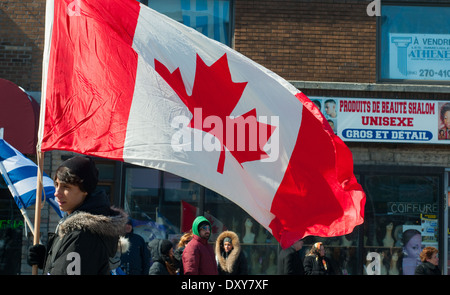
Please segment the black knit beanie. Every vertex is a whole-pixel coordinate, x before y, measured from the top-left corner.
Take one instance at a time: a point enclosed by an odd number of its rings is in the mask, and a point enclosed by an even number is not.
[[[81,182],[81,189],[91,194],[95,189],[97,185],[98,181],[98,170],[95,165],[95,162],[90,157],[82,156],[75,156],[63,162],[59,167],[66,167],[69,169],[69,173],[75,175],[80,178]]]

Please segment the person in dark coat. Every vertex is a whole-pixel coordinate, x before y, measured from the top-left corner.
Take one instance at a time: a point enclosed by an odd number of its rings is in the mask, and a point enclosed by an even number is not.
[[[139,235],[133,232],[132,220],[129,219],[125,227],[126,234],[125,237],[129,240],[130,244],[129,250],[122,254],[121,259],[121,268],[126,274],[131,275],[148,275],[149,270],[150,266],[150,253],[147,244],[143,238]]]
[[[303,240],[298,240],[290,247],[281,250],[278,256],[277,273],[280,275],[303,275],[305,274],[302,261],[300,257],[299,252],[303,246]]]
[[[183,252],[182,261],[185,275],[218,275],[217,265],[213,248],[208,242],[211,232],[211,223],[203,216],[198,216],[194,221],[192,226],[193,236],[190,242],[186,246]]]
[[[178,269],[173,254],[173,247],[172,243],[168,240],[164,239],[154,239],[148,244],[152,257],[153,264],[151,266],[149,271],[149,275],[176,275]]]
[[[216,241],[215,252],[216,258],[218,262],[218,275],[244,275],[248,274],[248,269],[247,260],[244,253],[241,250],[239,238],[235,232],[229,231],[223,231],[218,237]]]
[[[306,275],[330,275],[335,274],[331,263],[329,259],[325,255],[325,250],[323,244],[320,242],[316,242],[311,248],[310,252],[305,256],[303,264]]]
[[[438,266],[439,261],[438,254],[438,250],[434,247],[428,246],[423,249],[420,255],[420,258],[422,262],[422,264],[418,265],[415,270],[415,275],[441,275],[441,272]]]
[[[184,270],[182,260],[182,255],[185,248],[192,238],[193,234],[191,229],[182,236],[179,241],[176,250],[174,250],[174,257],[177,262],[179,266],[179,275],[184,275]]]
[[[30,265],[36,265],[44,270],[44,274],[61,275],[71,274],[88,275],[105,275],[110,274],[109,259],[116,255],[120,236],[124,235],[124,227],[127,221],[127,214],[120,209],[110,208],[109,197],[102,191],[94,193],[98,180],[98,171],[93,160],[89,157],[75,156],[63,162],[58,168],[55,175],[55,196],[61,210],[67,214],[59,223],[54,234],[49,233],[47,246],[38,244],[30,247],[28,260]]]

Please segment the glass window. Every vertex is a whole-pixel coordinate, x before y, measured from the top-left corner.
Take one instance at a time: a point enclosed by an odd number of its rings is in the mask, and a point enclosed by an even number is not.
[[[379,25],[380,36],[379,41],[380,52],[379,61],[379,76],[380,80],[413,81],[450,81],[450,17],[450,6],[413,6],[383,5]]]
[[[212,224],[211,236],[209,240],[210,244],[214,246],[218,235],[226,230],[232,230],[239,236],[243,251],[247,259],[250,274],[276,274],[278,253],[281,249],[273,236],[263,227],[238,206],[222,196],[191,181],[169,173],[152,169],[127,166],[125,170],[125,187],[124,208],[132,219],[134,232],[140,235],[148,242],[155,238],[171,240],[176,246],[182,234],[191,230],[193,220],[199,215],[205,216]]]
[[[22,242],[22,237],[25,224],[24,223],[23,218],[3,178],[0,175],[0,256],[0,275],[15,275],[20,274],[21,270]]]
[[[380,275],[408,275],[413,274],[416,267],[420,262],[419,254],[425,246],[432,246],[438,249],[438,215],[439,211],[438,200],[439,177],[435,176],[407,176],[385,175],[365,175],[364,185],[367,196],[367,201],[365,209],[364,238],[364,258],[370,253],[371,258],[367,260],[364,270],[365,275],[375,270],[372,267],[373,258],[377,256],[380,263]]]
[[[446,188],[447,196],[447,205],[446,210],[447,208],[447,211],[450,206],[450,169],[446,169],[444,181],[444,187]],[[448,218],[447,222],[447,245],[450,245],[450,214],[446,214],[448,215],[447,218]],[[447,274],[450,274],[450,264],[448,260],[447,263]],[[448,250],[447,256],[447,260],[449,256],[450,258],[450,247],[447,247],[447,252]]]
[[[132,220],[134,232],[142,236],[148,242],[156,238],[163,239],[171,239],[175,246],[182,234],[191,228],[193,219],[198,215],[198,206],[200,191],[200,185],[188,180],[169,173],[153,169],[132,167],[125,167],[125,187],[124,208]]]
[[[269,231],[268,231],[238,206],[226,198],[210,190],[206,190],[205,197],[205,215],[213,224],[213,231],[211,241],[215,241],[218,235],[225,230],[230,230],[234,232],[238,235],[241,244],[241,248],[247,260],[248,270],[249,274],[256,275],[260,274],[271,275],[277,274],[277,262],[278,254],[281,249],[278,243]]]
[[[300,252],[302,259],[308,254],[315,242],[322,242],[325,250],[325,256],[330,260],[332,271],[335,275],[359,275],[358,268],[359,268],[357,251],[358,243],[358,226],[350,234],[343,236],[327,238],[313,236],[309,236],[304,239],[304,245]]]
[[[178,21],[190,27],[215,40],[230,46],[231,34],[230,19],[231,7],[230,0],[149,0],[147,1],[140,1],[155,10],[168,16],[173,19]]]

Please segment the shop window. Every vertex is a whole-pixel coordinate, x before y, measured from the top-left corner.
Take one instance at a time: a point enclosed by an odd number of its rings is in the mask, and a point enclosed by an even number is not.
[[[230,24],[231,18],[231,0],[141,0],[140,2],[147,5],[151,8],[200,32],[208,37],[227,45],[230,46],[231,42],[231,28]]]
[[[444,186],[447,197],[447,206],[446,208],[448,213],[448,209],[450,206],[450,168],[447,168],[445,173],[444,180]],[[450,245],[450,214],[447,213],[447,233],[447,245]],[[447,261],[447,274],[449,274],[450,272],[450,261],[448,260]],[[448,247],[447,246],[447,252],[448,250],[447,256],[447,260],[450,256],[450,248]]]
[[[304,245],[300,253],[302,260],[308,254],[315,242],[322,242],[325,250],[325,256],[329,258],[333,271],[335,275],[359,275],[358,252],[358,227],[356,227],[352,233],[344,236],[326,238],[314,236],[309,236],[304,239]]]
[[[367,196],[367,201],[365,209],[364,238],[364,257],[369,257],[364,268],[364,274],[373,274],[373,258],[376,257],[380,263],[377,270],[382,275],[413,275],[416,267],[420,262],[419,254],[425,246],[432,246],[438,249],[438,241],[439,235],[438,226],[439,204],[438,200],[439,192],[439,177],[435,176],[375,175],[365,175],[364,180],[364,185]]]
[[[241,208],[226,198],[207,189],[205,200],[205,215],[213,224],[213,232],[214,236],[211,240],[215,241],[218,235],[225,230],[230,230],[234,232],[238,235],[243,253],[246,257],[249,274],[257,275],[258,274],[273,275],[277,274],[277,262],[278,254],[281,249],[278,243],[271,233],[258,223]]]
[[[225,230],[232,230],[239,236],[243,251],[247,258],[250,274],[276,274],[276,269],[278,253],[281,249],[278,243],[270,233],[238,206],[222,196],[187,179],[165,172],[152,169],[127,166],[125,170],[125,180],[124,207],[133,222],[134,232],[140,235],[148,242],[156,238],[171,240],[176,246],[182,234],[190,230],[195,216],[204,215],[212,224],[212,232],[209,241],[213,247],[219,234]]]
[[[115,168],[115,164],[114,162],[110,162],[96,161],[96,166],[99,171],[99,180],[97,186],[97,190],[104,190],[106,194],[110,197],[110,201],[112,205],[113,204],[114,196],[115,193],[114,188],[115,180],[114,182],[115,174],[114,175]]]
[[[450,82],[450,17],[450,6],[439,6],[429,2],[427,6],[383,4],[379,23],[379,41],[378,72],[379,80],[386,81],[406,82],[417,81],[422,83],[437,82],[446,83]]]
[[[129,167],[125,168],[125,189],[124,208],[133,221],[134,232],[142,236],[148,242],[156,238],[161,239],[169,239],[175,244],[177,243],[182,234],[191,228],[192,222],[198,212],[198,205],[200,193],[200,186],[193,182],[166,172],[153,169]]]
[[[25,224],[22,216],[17,206],[2,177],[0,177],[0,275],[15,275],[20,274],[21,270],[22,242],[22,236]]]

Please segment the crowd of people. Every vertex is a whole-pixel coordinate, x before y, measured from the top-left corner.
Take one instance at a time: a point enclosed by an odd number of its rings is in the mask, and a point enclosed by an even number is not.
[[[103,191],[97,192],[98,171],[92,158],[81,156],[75,156],[63,162],[58,168],[54,177],[55,187],[55,196],[61,210],[67,213],[59,222],[54,233],[48,235],[47,245],[37,244],[29,248],[28,263],[42,269],[44,274],[62,275],[66,274],[163,275],[245,275],[249,273],[246,256],[242,250],[238,235],[232,231],[224,231],[217,238],[214,246],[209,243],[211,232],[211,223],[203,216],[195,217],[191,230],[183,235],[176,247],[168,239],[155,239],[148,243],[138,234],[133,233],[132,222],[124,211],[110,206],[108,197]],[[281,275],[332,275],[336,273],[330,260],[326,257],[323,242],[314,243],[303,260],[298,252],[303,248],[303,240],[298,240],[291,247],[281,250],[278,256],[277,273]],[[438,250],[433,247],[425,247],[420,255],[421,263],[415,270],[415,275],[436,275],[441,274],[438,264]]]

